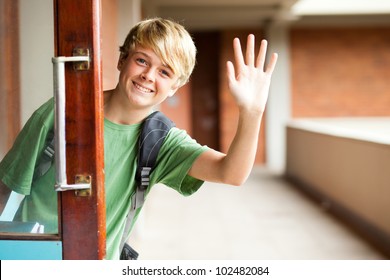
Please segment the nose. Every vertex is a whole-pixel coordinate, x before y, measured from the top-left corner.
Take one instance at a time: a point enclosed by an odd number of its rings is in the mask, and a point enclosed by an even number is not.
[[[149,69],[146,70],[141,73],[141,78],[145,81],[153,82],[154,80],[154,75],[153,70],[149,68]]]

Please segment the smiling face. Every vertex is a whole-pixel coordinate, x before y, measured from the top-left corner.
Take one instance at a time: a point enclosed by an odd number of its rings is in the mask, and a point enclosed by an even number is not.
[[[120,57],[117,68],[120,72],[117,87],[110,91],[105,91],[105,116],[112,121],[123,124],[131,124],[141,120],[149,114],[154,106],[163,102],[166,98],[175,94],[178,88],[187,83],[195,65],[196,51],[195,45],[190,35],[183,26],[170,20],[159,18],[155,18],[142,21],[135,25],[128,34],[122,46],[120,46]]]
[[[131,107],[135,109],[144,109],[149,110],[154,106],[162,102],[168,97],[173,96],[177,89],[178,76],[168,65],[164,64],[160,58],[150,49],[141,47],[137,47],[125,58],[121,57],[118,62],[118,69],[120,72],[118,87],[121,97],[126,99]]]
[[[135,25],[128,34],[122,46],[120,46],[121,57],[127,58],[130,53],[134,53],[136,48],[141,46],[146,49],[150,49],[167,65],[173,70],[178,77],[178,85],[182,86],[187,83],[195,65],[196,53],[196,48],[191,36],[183,26],[173,21],[160,18],[155,18],[142,21]]]

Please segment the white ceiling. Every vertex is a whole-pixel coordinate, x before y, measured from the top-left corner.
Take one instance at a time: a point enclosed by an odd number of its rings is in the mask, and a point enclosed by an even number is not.
[[[299,0],[293,8],[293,12],[296,14],[305,15],[386,15],[390,14],[390,0],[328,0],[324,1],[318,0]]]
[[[390,7],[390,0],[142,0],[143,13],[146,17],[159,16],[168,18],[172,18],[183,23],[187,28],[194,29],[215,29],[229,27],[239,28],[240,27],[258,27],[271,22],[282,22],[287,23],[297,21],[304,17],[322,16],[338,16],[342,15],[349,16],[375,16],[382,15],[382,20],[389,21]]]
[[[289,20],[292,15],[290,12],[291,8],[298,0],[143,0],[142,3],[144,13],[146,17],[159,16],[161,17],[172,18],[181,22],[188,28],[196,29],[213,28],[228,27],[226,26],[238,27],[259,26],[271,20]]]

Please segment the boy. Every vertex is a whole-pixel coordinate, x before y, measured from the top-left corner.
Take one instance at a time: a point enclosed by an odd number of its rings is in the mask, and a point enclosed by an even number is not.
[[[132,28],[120,50],[120,56],[117,67],[120,72],[118,83],[115,88],[104,93],[104,114],[105,176],[107,247],[107,259],[118,259],[120,254],[119,244],[123,233],[126,216],[130,207],[130,198],[135,189],[134,181],[136,168],[137,139],[139,134],[140,124],[152,111],[154,107],[175,94],[177,90],[187,82],[195,65],[196,48],[188,32],[180,25],[172,21],[159,18],[142,21]],[[151,176],[150,186],[160,182],[185,195],[189,195],[197,191],[204,181],[219,182],[234,185],[241,185],[249,175],[254,161],[262,116],[265,109],[271,77],[278,55],[273,54],[265,71],[264,67],[267,44],[263,39],[257,58],[254,53],[255,43],[254,35],[248,35],[245,57],[242,52],[239,39],[234,39],[233,43],[235,63],[227,62],[227,72],[229,88],[239,108],[239,123],[235,137],[227,154],[222,153],[198,144],[183,131],[177,128],[171,129],[159,153],[157,164]],[[11,189],[26,196],[14,220],[37,221],[45,225],[45,233],[57,232],[57,208],[56,193],[53,188],[54,182],[54,170],[53,165],[44,176],[34,178],[34,167],[45,146],[45,140],[53,125],[53,103],[52,98],[36,111],[22,130],[14,146],[0,164],[0,192],[7,193]]]

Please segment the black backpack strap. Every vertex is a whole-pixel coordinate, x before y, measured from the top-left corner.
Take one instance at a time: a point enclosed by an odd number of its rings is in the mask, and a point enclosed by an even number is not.
[[[51,166],[54,160],[54,156],[55,152],[54,147],[54,133],[53,131],[49,131],[45,143],[45,148],[38,160],[38,163],[36,167],[35,167],[33,179],[40,177],[47,173],[47,172]]]
[[[138,157],[136,177],[137,189],[137,198],[134,207],[138,208],[143,205],[144,194],[149,185],[149,177],[156,163],[159,151],[164,141],[164,140],[172,126],[174,126],[173,122],[161,112],[156,111],[144,120],[142,127],[140,136],[138,140]]]
[[[136,190],[131,199],[131,207],[127,217],[127,219],[124,231],[120,245],[121,250],[123,248],[131,227],[132,221],[138,208],[142,207],[145,199],[145,193],[149,185],[150,180],[149,177],[155,166],[159,151],[169,131],[175,124],[166,116],[162,112],[156,111],[147,117],[143,122],[140,135],[138,141],[138,157],[136,177],[135,179],[136,183]]]

